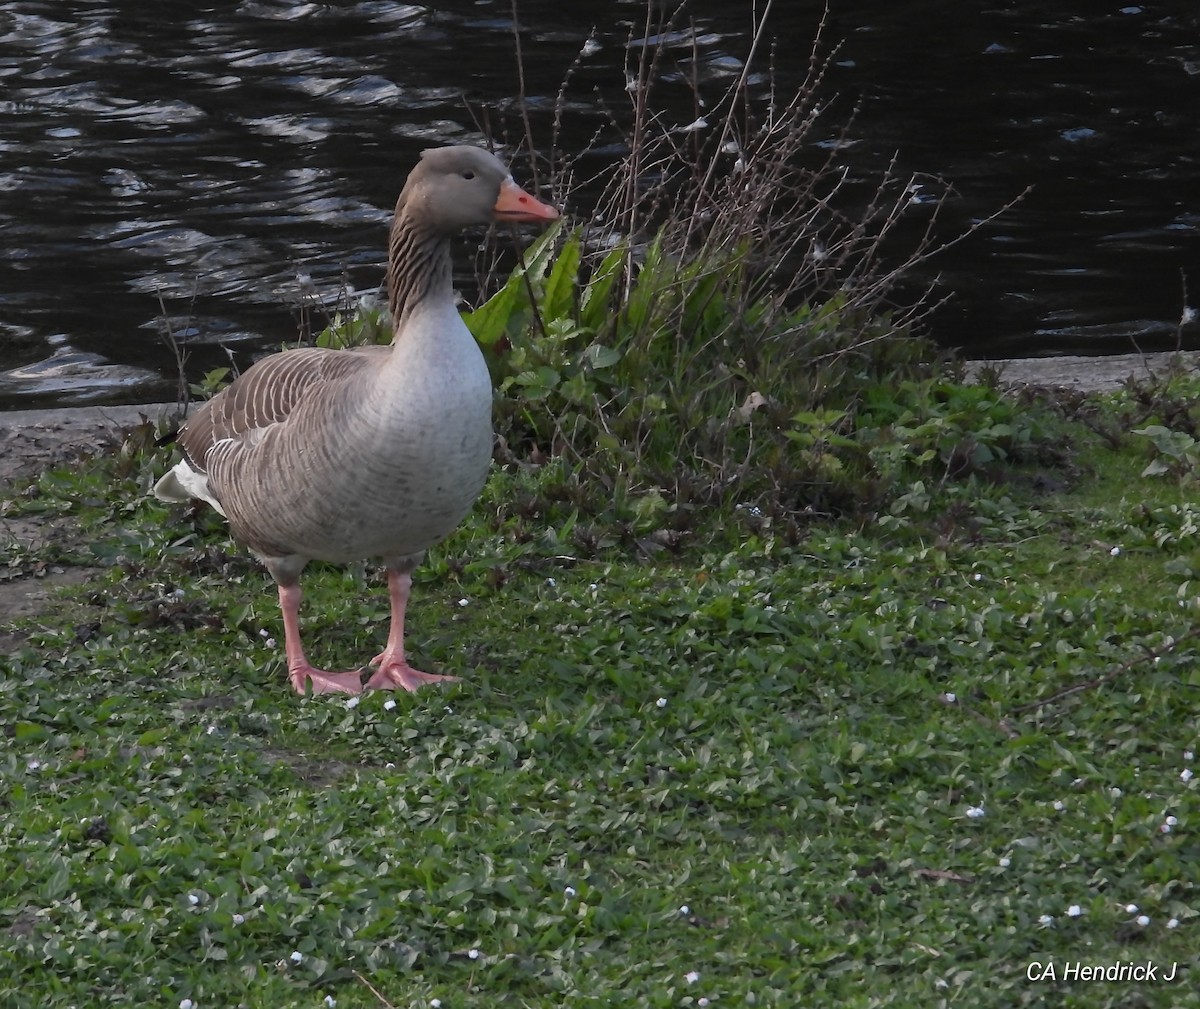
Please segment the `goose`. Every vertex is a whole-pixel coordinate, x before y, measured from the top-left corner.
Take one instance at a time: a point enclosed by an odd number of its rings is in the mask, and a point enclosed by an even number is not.
[[[405,656],[404,626],[414,570],[428,548],[450,533],[466,515],[486,481],[492,455],[492,387],[486,361],[455,307],[450,252],[451,237],[465,228],[497,220],[549,222],[560,212],[519,188],[500,159],[479,148],[458,146],[425,150],[399,195],[389,238],[387,294],[394,327],[392,344],[340,350],[305,348],[276,353],[258,361],[188,418],[176,438],[183,457],[154,485],[154,494],[165,501],[203,500],[227,519],[232,536],[260,559],[278,587],[289,681],[298,693],[362,692],[361,671],[329,672],[311,666],[302,647],[299,619],[301,572],[311,559],[339,563],[379,558],[386,568],[392,618],[385,648],[369,664],[375,667],[364,688],[416,690],[425,684],[457,678],[414,670]]]

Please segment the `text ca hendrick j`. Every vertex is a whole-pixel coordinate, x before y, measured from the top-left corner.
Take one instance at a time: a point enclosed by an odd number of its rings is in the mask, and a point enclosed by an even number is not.
[[[1070,960],[1062,961],[1033,961],[1029,962],[1025,974],[1029,981],[1169,983],[1175,980],[1178,972],[1178,962],[1160,964],[1149,961],[1122,961],[1111,963],[1100,963]]]

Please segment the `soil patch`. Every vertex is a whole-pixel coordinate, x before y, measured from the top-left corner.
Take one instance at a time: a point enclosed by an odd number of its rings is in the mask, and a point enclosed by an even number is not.
[[[24,643],[26,636],[12,627],[13,622],[43,613],[52,605],[58,587],[83,583],[96,569],[85,566],[47,564],[36,557],[49,546],[59,547],[59,554],[76,553],[83,546],[78,528],[71,519],[53,515],[4,517],[4,502],[23,492],[25,485],[42,470],[102,453],[122,444],[129,431],[145,421],[156,422],[176,410],[172,403],[127,407],[105,407],[0,413],[0,653],[13,651]]]

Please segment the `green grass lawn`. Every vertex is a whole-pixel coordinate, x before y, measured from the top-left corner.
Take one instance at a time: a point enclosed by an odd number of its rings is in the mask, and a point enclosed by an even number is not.
[[[66,515],[84,527],[89,548],[10,554],[9,567],[96,565],[96,576],[26,628],[27,644],[0,662],[0,1004],[14,1006],[373,1007],[794,1006],[1197,1006],[1197,763],[1200,647],[1195,629],[1200,510],[1174,478],[1141,478],[1148,447],[1131,437],[1114,451],[1077,429],[1075,476],[1052,491],[974,480],[903,500],[873,521],[814,522],[804,537],[776,536],[753,508],[698,513],[681,546],[602,540],[536,499],[537,477],[497,471],[471,519],[421,567],[409,617],[413,661],[463,680],[419,695],[297,698],[286,684],[275,595],[268,577],[231,545],[214,517],[165,507],[144,494],[165,455],[124,468],[108,459],[52,474],[5,505],[8,514]],[[312,566],[306,579],[305,629],[313,661],[335,668],[364,661],[382,646],[387,598],[378,575]],[[1069,974],[1075,965],[1156,964],[1158,981],[1086,982]],[[1029,981],[1030,965],[1054,965],[1058,980]]]

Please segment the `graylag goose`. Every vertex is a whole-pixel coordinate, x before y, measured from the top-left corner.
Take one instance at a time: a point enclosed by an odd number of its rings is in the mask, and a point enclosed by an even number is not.
[[[387,288],[394,329],[392,344],[343,350],[297,349],[262,358],[188,419],[176,439],[184,457],[155,484],[154,493],[164,501],[204,500],[227,518],[233,536],[261,559],[278,585],[290,682],[298,693],[361,692],[360,671],[328,672],[312,667],[303,650],[299,625],[300,573],[311,559],[342,563],[380,557],[387,570],[392,619],[385,649],[374,658],[366,688],[415,690],[423,684],[455,678],[424,673],[407,663],[404,645],[404,623],[413,570],[429,547],[450,533],[468,512],[486,480],[492,452],[491,381],[482,353],[455,308],[449,240],[462,229],[495,221],[552,221],[559,212],[520,189],[498,158],[476,147],[450,147],[425,151],[401,191],[390,232]]]

